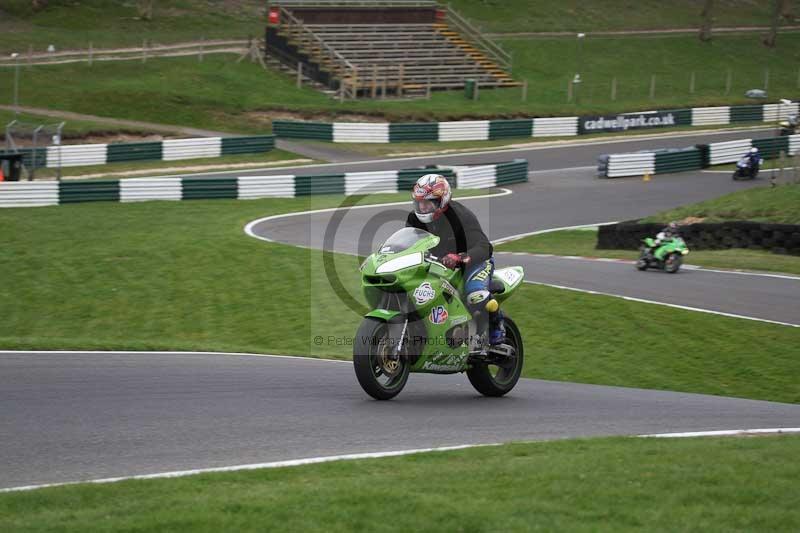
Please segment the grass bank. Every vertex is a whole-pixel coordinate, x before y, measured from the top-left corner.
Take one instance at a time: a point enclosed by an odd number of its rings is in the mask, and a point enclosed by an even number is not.
[[[777,187],[760,187],[735,192],[702,202],[685,206],[662,212],[644,219],[645,222],[667,222],[671,220],[682,220],[688,217],[702,218],[704,222],[720,222],[738,220],[748,220],[758,222],[764,222],[794,224],[800,224],[800,184],[787,184]]]
[[[58,49],[73,48],[87,48],[90,41],[97,47],[141,45],[143,39],[158,43],[165,43],[214,38],[245,38],[248,34],[262,36],[265,18],[265,3],[259,0],[239,0],[235,2],[206,2],[199,0],[160,0],[154,3],[153,18],[149,20],[142,19],[134,2],[120,2],[109,0],[84,0],[79,3],[63,0],[48,0],[47,9],[35,11],[30,0],[5,0],[0,8],[0,28],[4,35],[0,51],[26,51],[31,44],[38,51],[53,43]],[[533,5],[524,0],[455,0],[450,4],[486,32],[518,32],[589,31],[678,28],[697,27],[702,6],[690,0],[676,0],[667,5],[657,0],[641,0],[633,11],[625,0],[608,0],[601,2],[542,0]],[[769,25],[771,9],[765,5],[727,0],[717,0],[714,15],[715,26]]]
[[[327,277],[321,252],[259,241],[246,236],[241,229],[250,220],[278,213],[337,206],[341,197],[284,200],[152,202],[136,204],[85,204],[43,208],[0,210],[0,270],[5,274],[0,293],[0,347],[35,349],[100,349],[236,351],[350,358],[351,347],[332,340],[317,346],[314,337],[341,339],[353,336],[362,316],[348,309],[340,294],[360,301],[357,258],[335,254],[331,258],[339,274]],[[800,403],[800,385],[794,377],[800,374],[800,331],[791,328],[533,286],[525,286],[504,306],[520,325],[530,350],[525,373],[528,377],[706,393]],[[371,201],[406,200],[406,195],[380,195]],[[603,335],[598,335],[598,317],[602,317]]]
[[[194,57],[110,63],[80,64],[23,68],[20,73],[20,104],[134,120],[176,124],[226,132],[267,133],[276,112],[320,120],[342,119],[353,113],[357,121],[370,114],[377,120],[420,121],[496,117],[570,116],[578,114],[611,113],[659,108],[753,103],[743,96],[746,90],[763,84],[765,69],[770,70],[769,87],[772,98],[797,96],[797,65],[800,60],[800,33],[783,35],[780,46],[770,51],[759,44],[757,35],[721,37],[703,45],[693,37],[678,36],[654,38],[626,37],[588,40],[580,57],[573,41],[556,38],[503,43],[515,54],[514,77],[529,81],[527,101],[521,101],[521,89],[484,90],[477,102],[463,98],[463,91],[435,92],[431,99],[397,99],[340,103],[310,88],[297,89],[293,77],[264,69],[248,62],[235,63],[235,55],[210,55],[200,64]],[[567,102],[567,82],[579,70],[583,78],[577,103]],[[12,100],[14,76],[0,76],[0,96],[9,104]],[[727,70],[733,69],[730,93],[725,95]],[[655,95],[650,97],[651,74],[656,76]],[[611,84],[616,78],[617,96],[611,100]],[[689,93],[692,72],[696,73],[694,91]]]
[[[795,499],[800,467],[796,457],[800,436],[772,436],[753,438],[656,439],[612,438],[517,444],[458,451],[223,474],[208,474],[176,479],[128,481],[105,485],[82,485],[0,495],[0,518],[9,531],[168,530],[217,531],[424,531],[604,531],[679,530],[712,532],[745,531],[792,531],[800,528],[800,513]],[[385,507],[374,503],[395,501],[402,494],[403,507],[387,521]]]

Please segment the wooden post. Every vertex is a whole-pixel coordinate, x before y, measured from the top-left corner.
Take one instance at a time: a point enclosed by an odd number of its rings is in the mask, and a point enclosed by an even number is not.
[[[399,78],[398,82],[397,93],[398,97],[402,97],[403,92],[404,74],[404,64],[401,63],[399,66]]]
[[[384,76],[382,80],[381,97],[382,101],[386,99],[387,87],[387,78]]]
[[[612,80],[611,91],[611,99],[612,101],[616,101],[617,93],[617,78],[613,76]]]
[[[526,78],[524,81],[523,79],[522,92],[521,101],[526,103],[527,99],[528,85],[528,81]]]
[[[297,65],[297,69],[296,88],[299,88],[298,89],[302,87],[302,72],[303,66],[302,62],[298,61]]]
[[[654,99],[655,98],[656,84],[656,77],[654,73],[652,76],[651,74],[650,95],[650,99]]]
[[[473,100],[476,101],[479,99],[479,82],[477,78],[475,80],[475,84],[473,96]]]
[[[765,68],[764,79],[764,85],[763,90],[766,91],[768,90],[769,82],[769,68]]]
[[[429,77],[427,81],[426,95],[426,99],[429,100],[431,99],[431,81]]]
[[[732,81],[732,71],[729,67],[729,69],[727,69],[726,81],[725,96],[729,95],[731,89]]]
[[[375,99],[377,95],[377,64],[374,64],[373,67],[372,73],[371,94],[371,99]]]
[[[573,94],[573,86],[572,79],[569,79],[568,82],[567,101],[568,103],[572,102]]]
[[[695,90],[695,82],[696,80],[694,71],[692,71],[690,77],[690,85],[689,92],[690,94],[694,94]]]

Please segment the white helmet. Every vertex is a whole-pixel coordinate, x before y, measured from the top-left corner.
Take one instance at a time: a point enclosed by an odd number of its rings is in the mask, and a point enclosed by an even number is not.
[[[437,174],[427,174],[420,177],[417,181],[412,192],[412,198],[414,202],[414,211],[416,216],[422,223],[427,224],[432,222],[440,217],[448,207],[451,194],[450,186],[447,180],[444,176]]]
[[[758,154],[759,151],[757,147],[753,147],[750,149],[750,153],[753,154]]]

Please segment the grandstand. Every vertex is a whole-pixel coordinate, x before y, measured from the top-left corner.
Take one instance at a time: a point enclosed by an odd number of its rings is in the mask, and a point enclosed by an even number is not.
[[[468,80],[474,80],[480,88],[516,86],[517,82],[510,77],[511,57],[500,46],[488,39],[455,11],[432,0],[272,0],[269,4],[266,37],[266,54],[293,69],[301,68],[305,77],[345,98],[420,95],[430,91],[463,88]]]

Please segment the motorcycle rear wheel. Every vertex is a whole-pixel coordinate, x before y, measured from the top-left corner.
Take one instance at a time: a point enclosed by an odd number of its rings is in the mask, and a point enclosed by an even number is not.
[[[641,251],[640,256],[636,263],[635,262],[635,266],[638,270],[643,271],[647,269],[648,267],[648,262],[646,258],[645,257],[645,251]]]
[[[521,374],[524,363],[524,352],[522,339],[519,329],[510,317],[506,316],[504,320],[506,332],[505,344],[509,344],[515,351],[515,355],[509,358],[508,365],[501,366],[485,363],[476,363],[466,372],[470,382],[477,391],[486,396],[495,397],[503,396],[512,390],[517,383]]]
[[[397,358],[392,358],[396,343],[390,336],[389,324],[380,320],[366,317],[357,331],[353,349],[353,365],[357,379],[363,390],[372,397],[378,400],[388,400],[396,396],[404,387],[408,379],[411,365],[404,348]]]

